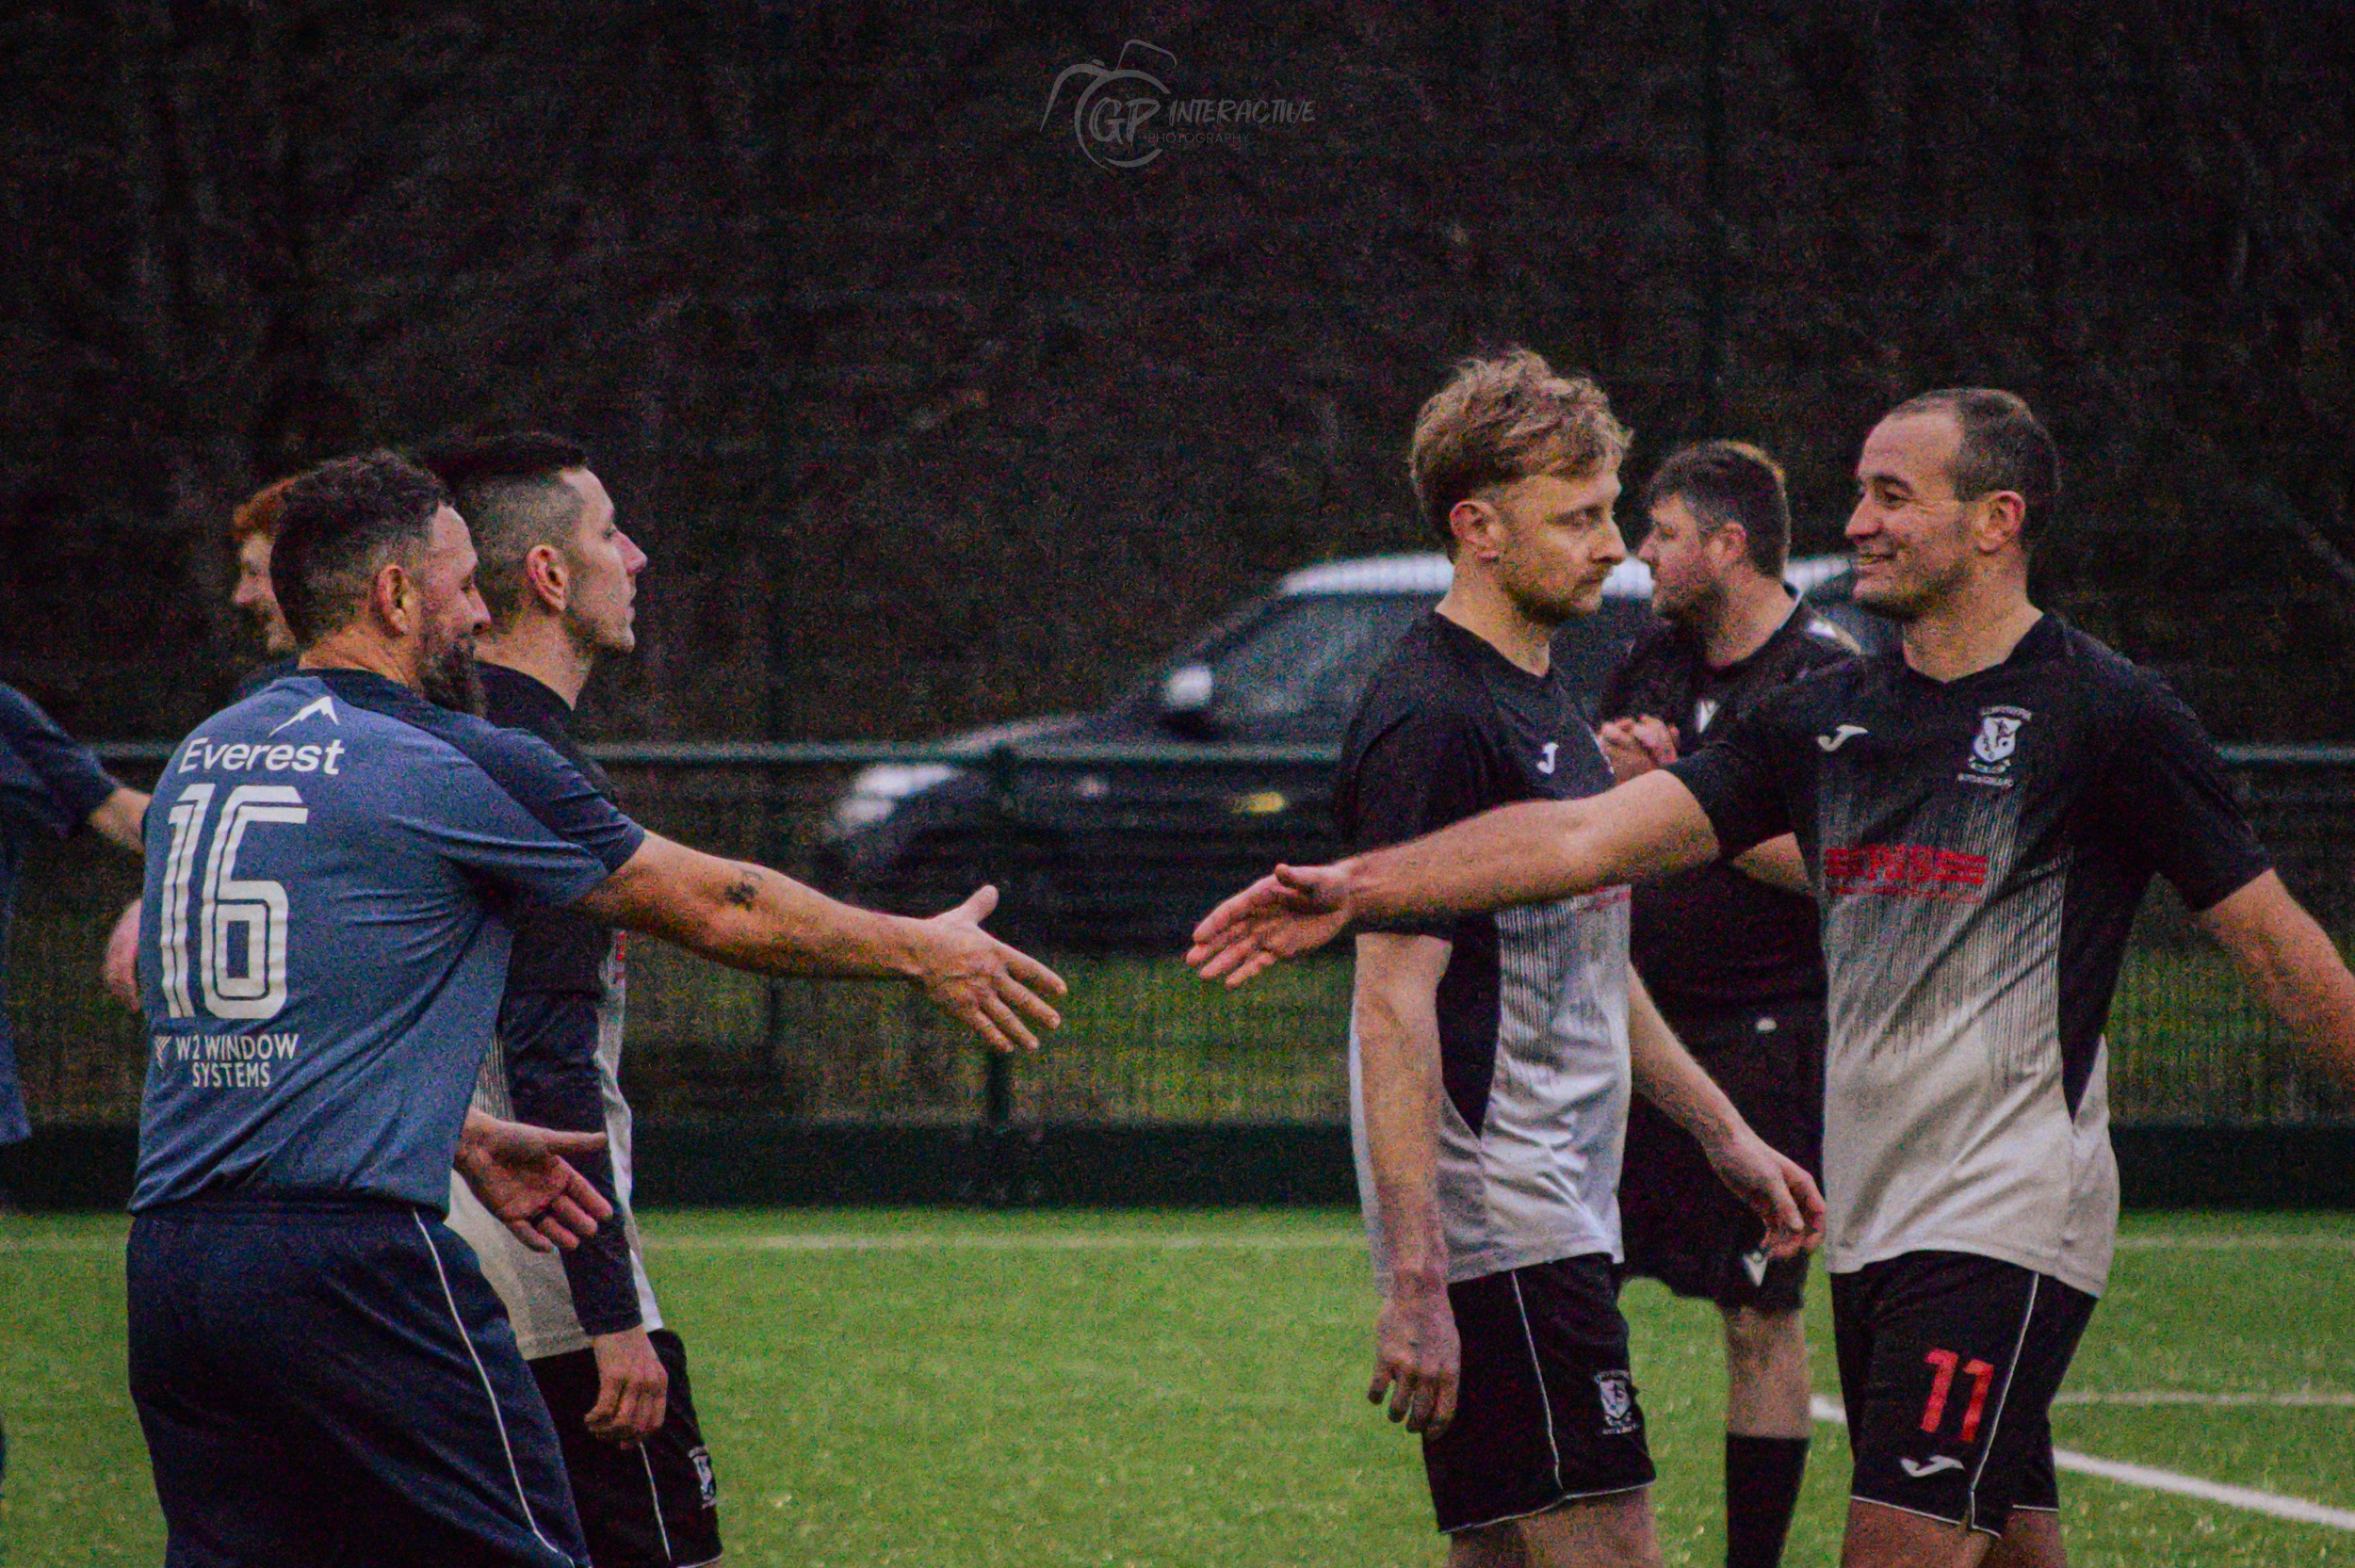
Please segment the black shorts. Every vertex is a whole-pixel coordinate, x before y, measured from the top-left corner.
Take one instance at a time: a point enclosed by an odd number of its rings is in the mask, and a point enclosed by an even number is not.
[[[1538,1513],[1575,1499],[1640,1489],[1655,1479],[1628,1359],[1628,1327],[1618,1311],[1609,1257],[1593,1253],[1451,1284],[1448,1292],[1463,1351],[1457,1413],[1446,1431],[1423,1442],[1425,1466],[1440,1531],[1456,1532]]]
[[[2095,1305],[2095,1297],[2016,1265],[1971,1253],[1914,1253],[1831,1277],[1838,1364],[1853,1453],[1852,1496],[1991,1534],[2002,1534],[2013,1508],[2055,1511],[2058,1498],[2049,1415],[2051,1404]]]
[[[625,1447],[591,1436],[584,1420],[597,1401],[599,1382],[593,1351],[588,1349],[534,1359],[529,1365],[553,1417],[594,1568],[689,1568],[721,1558],[715,1473],[700,1433],[690,1387],[683,1343],[669,1330],[654,1330],[648,1337],[669,1378],[664,1426],[637,1447]]]
[[[1622,1275],[1655,1278],[1677,1295],[1769,1313],[1791,1313],[1800,1308],[1810,1261],[1804,1254],[1778,1261],[1766,1255],[1763,1223],[1728,1191],[1691,1136],[1643,1099],[1631,1104],[1618,1196],[1625,1259]],[[1672,1030],[1765,1141],[1821,1179],[1825,1020],[1820,998],[1738,1012],[1667,1018]]]
[[[167,1568],[567,1568],[589,1560],[564,1475],[556,1433],[498,1301],[463,1242],[416,1206],[370,1199],[253,1199],[192,1202],[139,1213],[131,1229],[126,1261],[130,1387],[147,1441],[167,1530]]]

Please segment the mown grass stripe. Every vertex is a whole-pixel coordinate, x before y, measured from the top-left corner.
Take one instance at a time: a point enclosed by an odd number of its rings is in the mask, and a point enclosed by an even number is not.
[[[2207,1407],[2355,1408],[2355,1393],[2304,1390],[2277,1393],[2174,1391],[2064,1391],[2055,1398],[2056,1405],[2134,1407]]]
[[[1366,1242],[1362,1233],[1263,1234],[1248,1233],[1230,1235],[1185,1233],[1156,1234],[970,1236],[943,1233],[873,1234],[786,1233],[738,1237],[709,1236],[648,1237],[650,1250],[806,1253],[963,1251],[999,1252],[1242,1251],[1324,1251],[1362,1249]]]
[[[2188,1496],[2277,1518],[2355,1531],[2355,1511],[2249,1488],[2230,1485],[2155,1467],[2108,1460],[2057,1447],[2054,1451],[2055,1465],[2061,1470],[2096,1477],[2155,1491]],[[1818,1394],[1811,1398],[1811,1413],[1817,1421],[1845,1426],[1844,1408],[1837,1401]]]

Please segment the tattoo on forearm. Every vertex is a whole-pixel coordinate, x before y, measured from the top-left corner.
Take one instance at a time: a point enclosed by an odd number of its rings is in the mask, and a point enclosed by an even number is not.
[[[741,909],[751,910],[757,900],[759,888],[755,874],[748,869],[739,873],[725,890],[723,897],[728,903]]]

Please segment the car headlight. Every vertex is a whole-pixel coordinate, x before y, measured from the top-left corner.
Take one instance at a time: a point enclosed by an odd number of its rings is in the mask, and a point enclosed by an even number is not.
[[[867,768],[854,776],[847,792],[833,809],[832,823],[836,833],[845,833],[877,825],[886,820],[905,800],[954,778],[959,770],[944,764],[899,765],[885,764]]]

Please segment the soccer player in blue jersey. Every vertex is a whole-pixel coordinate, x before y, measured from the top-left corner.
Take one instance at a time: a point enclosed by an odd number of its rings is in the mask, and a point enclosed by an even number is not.
[[[301,651],[299,671],[200,724],[167,761],[149,825],[142,970],[151,1052],[128,1259],[130,1378],[168,1527],[170,1564],[587,1564],[550,1418],[473,1254],[441,1221],[453,1163],[515,1234],[572,1245],[610,1208],[560,1156],[602,1147],[602,1135],[543,1132],[468,1110],[502,994],[512,919],[527,906],[570,907],[755,971],[902,978],[998,1046],[1033,1043],[1032,1026],[1054,1026],[1058,977],[980,929],[988,891],[950,913],[920,921],[848,909],[763,867],[714,859],[643,832],[542,741],[458,712],[477,696],[474,637],[487,624],[467,530],[437,479],[384,453],[323,464],[288,489],[271,566],[278,601]]]
[[[11,687],[0,683],[0,1150],[31,1137],[31,1127],[21,1087],[5,1003],[6,959],[15,888],[27,845],[39,834],[67,835],[86,827],[136,854],[141,849],[140,824],[149,797],[117,783],[87,749],[72,739],[39,706]],[[6,1432],[0,1430],[0,1481],[6,1479]],[[8,1202],[7,1188],[0,1186],[0,1205]]]
[[[1858,601],[1904,622],[1902,647],[1813,673],[1768,692],[1705,748],[1590,800],[1519,804],[1334,866],[1280,870],[1212,912],[1191,956],[1207,974],[1239,980],[1361,922],[1517,906],[1691,868],[1795,832],[1815,892],[1828,978],[1824,1160],[1834,1332],[1854,1463],[1843,1563],[1850,1568],[2062,1568],[2050,1407],[2108,1275],[2120,1194],[2107,1124],[2105,1025],[2129,926],[2152,877],[2165,877],[2276,1012],[2345,1080],[2355,1081],[2355,979],[2329,936],[2288,893],[2241,813],[2199,720],[2163,684],[2027,599],[2029,543],[2058,499],[2058,459],[2050,436],[2019,396],[1990,388],[1931,392],[1890,411],[1863,444],[1850,524]]]
[[[27,845],[39,834],[63,836],[86,828],[136,854],[142,850],[142,817],[150,797],[119,784],[88,749],[70,737],[42,709],[13,687],[0,684],[0,985],[4,985],[6,950],[16,885]],[[0,1002],[0,1149],[28,1138],[31,1130],[23,1096],[4,1002]]]

